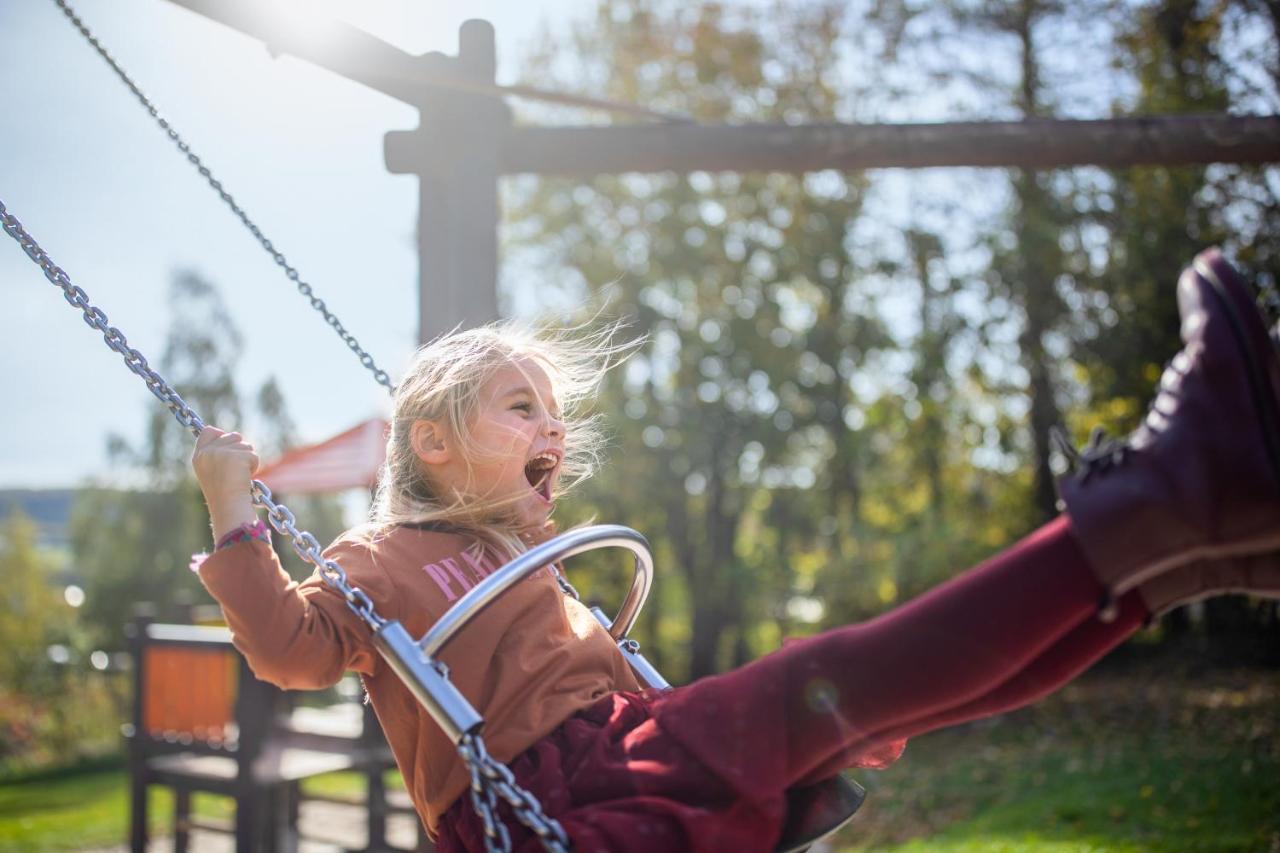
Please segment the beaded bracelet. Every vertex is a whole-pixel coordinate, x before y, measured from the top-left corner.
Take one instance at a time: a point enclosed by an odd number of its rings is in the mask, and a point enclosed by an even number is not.
[[[214,552],[244,541],[260,541],[270,545],[271,539],[269,528],[259,519],[252,523],[245,523],[229,532],[219,539],[214,548]],[[210,554],[200,553],[192,555],[189,568],[192,572],[197,571]]]
[[[251,523],[244,523],[226,534],[218,540],[214,548],[215,552],[240,542],[249,541],[260,541],[269,545],[271,541],[270,532],[262,520],[258,519]]]

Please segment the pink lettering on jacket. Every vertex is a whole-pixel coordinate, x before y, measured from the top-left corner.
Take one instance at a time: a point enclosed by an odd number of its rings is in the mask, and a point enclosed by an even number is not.
[[[451,576],[466,590],[471,589],[474,584],[471,580],[464,576],[460,567],[455,559],[451,557],[446,557],[440,561],[448,571]]]
[[[448,601],[452,602],[458,597],[458,593],[455,593],[451,585],[449,575],[439,565],[432,563],[428,563],[422,567],[431,579],[437,584]]]
[[[435,582],[445,596],[447,601],[453,601],[491,573],[494,569],[493,565],[486,554],[475,555],[471,550],[464,550],[458,555],[465,565],[460,565],[457,557],[445,557],[435,563],[429,563],[422,566],[423,571]]]
[[[484,554],[478,556],[469,550],[461,552],[461,556],[475,575],[477,579],[482,579],[488,576],[493,570],[492,565]]]

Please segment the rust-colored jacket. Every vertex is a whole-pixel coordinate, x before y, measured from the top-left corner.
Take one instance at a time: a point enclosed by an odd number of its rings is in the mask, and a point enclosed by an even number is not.
[[[199,566],[200,579],[222,607],[236,646],[259,678],[289,689],[317,689],[333,685],[347,669],[360,673],[417,810],[433,836],[439,817],[470,784],[452,743],[374,650],[366,627],[316,573],[300,584],[290,579],[267,544],[249,540],[217,551]],[[610,637],[583,605],[562,594],[550,570],[543,570],[515,586],[473,621],[442,654],[452,681],[485,718],[485,744],[496,760],[510,761],[572,714],[611,692],[639,690],[638,683]],[[369,542],[346,534],[325,551],[345,569],[351,583],[369,595],[381,616],[401,621],[413,637],[420,637],[465,591],[501,564],[471,540],[461,535],[401,526]]]

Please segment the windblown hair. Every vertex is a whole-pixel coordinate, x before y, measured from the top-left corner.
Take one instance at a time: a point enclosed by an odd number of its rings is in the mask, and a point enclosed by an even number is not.
[[[385,462],[380,474],[365,534],[375,535],[396,524],[440,524],[472,535],[485,544],[513,556],[525,550],[509,502],[445,494],[433,486],[411,444],[411,431],[416,420],[431,420],[443,425],[468,463],[478,461],[469,430],[483,384],[501,368],[527,360],[538,364],[550,379],[565,424],[565,451],[558,490],[561,494],[591,476],[599,466],[604,442],[599,415],[586,413],[606,372],[626,358],[640,341],[618,343],[619,325],[611,324],[590,332],[580,328],[561,329],[505,320],[479,328],[445,334],[419,349],[396,389]]]

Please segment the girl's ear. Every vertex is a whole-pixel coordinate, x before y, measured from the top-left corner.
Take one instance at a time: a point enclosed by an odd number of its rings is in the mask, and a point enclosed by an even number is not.
[[[439,423],[431,420],[420,419],[415,421],[411,427],[410,440],[411,446],[416,456],[424,462],[431,465],[446,463],[451,457],[451,450],[444,431]]]

